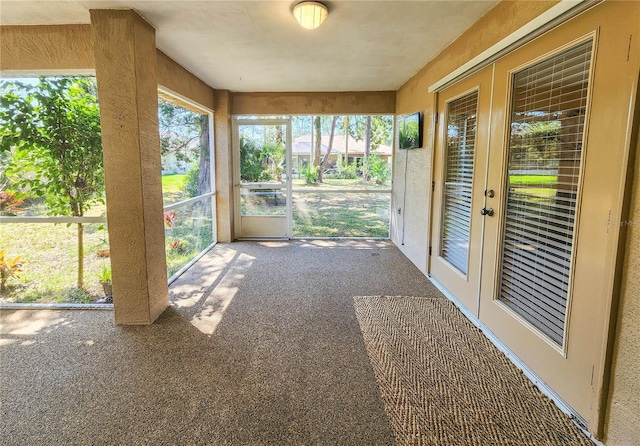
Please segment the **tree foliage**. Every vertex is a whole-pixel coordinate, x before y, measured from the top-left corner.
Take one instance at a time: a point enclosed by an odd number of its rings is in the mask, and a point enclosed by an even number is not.
[[[190,164],[197,160],[200,150],[199,140],[201,133],[201,128],[200,115],[163,99],[158,99],[158,114],[161,150],[162,156],[173,155],[177,161]]]
[[[2,83],[2,92],[0,114],[0,152],[10,153],[6,174],[14,187],[34,197],[44,196],[52,215],[83,216],[93,203],[103,202],[104,178],[99,110],[93,82],[86,78],[41,78],[38,84],[30,85],[17,82]]]
[[[247,182],[266,182],[275,180],[280,181],[283,171],[284,173],[286,151],[282,143],[272,142],[262,144],[258,141],[242,135],[240,139],[241,180]]]
[[[34,197],[44,197],[49,207],[48,215],[55,215],[81,217],[94,203],[103,202],[104,176],[99,112],[95,84],[87,78],[66,77],[62,78],[43,78],[35,85],[18,82],[1,83],[0,116],[0,153],[9,154],[6,174],[13,187]],[[83,287],[83,225],[78,223],[78,287]]]

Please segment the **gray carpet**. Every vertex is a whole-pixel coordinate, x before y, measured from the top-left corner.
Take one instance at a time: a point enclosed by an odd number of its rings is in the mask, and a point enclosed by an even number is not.
[[[170,287],[172,306],[150,327],[115,326],[110,311],[0,311],[0,445],[129,445],[148,444],[178,445],[199,444],[222,445],[391,445],[395,439],[383,405],[355,315],[352,297],[363,294],[422,294],[435,291],[423,275],[389,242],[332,241],[237,243],[217,246]]]
[[[114,326],[112,312],[83,310],[45,311],[0,310],[0,445],[393,445],[397,440],[385,408],[355,312],[353,296],[388,295],[440,296],[438,290],[388,241],[297,241],[293,242],[244,242],[217,246],[170,287],[171,306],[151,327]],[[475,369],[474,363],[463,363],[471,375]],[[446,360],[446,344],[436,357]],[[478,423],[476,428],[494,429]],[[448,400],[452,408],[460,402]]]
[[[525,376],[474,327],[451,302],[442,298],[396,297],[354,297],[355,309],[386,408],[399,445],[588,445],[592,444],[572,422],[549,400],[542,395]]]

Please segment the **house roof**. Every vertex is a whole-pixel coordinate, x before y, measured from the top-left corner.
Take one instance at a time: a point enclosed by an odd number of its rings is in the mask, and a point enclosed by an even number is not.
[[[339,153],[346,154],[348,149],[349,155],[355,156],[364,154],[365,146],[365,140],[359,141],[349,135],[348,142],[348,147],[347,147],[345,135],[335,135],[332,148],[332,153]],[[293,139],[292,146],[292,153],[298,155],[313,153],[313,148],[311,142],[311,135],[304,135],[297,138]],[[380,145],[371,152],[383,155],[392,155],[392,147],[385,145]],[[324,134],[321,138],[321,154],[326,153],[329,144],[330,136]]]
[[[329,10],[328,19],[317,30],[306,30],[299,26],[290,12],[298,0],[280,1],[253,1],[189,0],[175,1],[121,0],[56,0],[44,1],[22,0],[2,0],[0,4],[0,25],[90,24],[89,9],[130,8],[137,11],[156,28],[157,47],[213,88],[245,92],[300,92],[379,91],[396,90],[497,3],[497,0],[399,1],[324,1]]]

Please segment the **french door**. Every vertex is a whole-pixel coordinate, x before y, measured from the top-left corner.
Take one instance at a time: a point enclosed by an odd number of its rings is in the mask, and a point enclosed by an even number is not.
[[[434,176],[436,186],[433,225],[434,235],[432,239],[432,259],[430,273],[465,305],[467,309],[477,317],[483,221],[480,211],[484,205],[484,195],[486,163],[488,153],[492,66],[438,94],[438,146],[435,162],[440,168],[435,171]]]
[[[238,205],[236,211],[236,232],[240,238],[291,238],[291,177],[291,128],[289,119],[260,120],[240,119],[235,122],[236,165],[235,170],[235,201]]]
[[[621,64],[621,58],[627,58],[628,36],[615,32],[620,23],[628,23],[623,6],[606,4],[606,23],[590,12],[504,56],[489,67],[438,93],[438,131],[436,136],[434,209],[431,229],[432,253],[430,272],[497,339],[591,430],[597,430],[606,373],[604,365],[614,284],[619,229],[610,222],[621,220],[630,135],[628,98],[634,93],[634,64]]]

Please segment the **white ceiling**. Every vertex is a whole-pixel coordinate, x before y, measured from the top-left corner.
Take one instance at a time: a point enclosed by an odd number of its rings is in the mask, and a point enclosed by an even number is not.
[[[329,10],[328,20],[317,30],[306,30],[298,25],[290,12],[297,0],[286,1],[154,0],[124,0],[114,1],[92,0],[54,0],[48,1],[0,0],[0,25],[32,24],[68,24],[89,23],[89,9],[114,8],[133,8],[157,29],[157,47],[214,88],[245,92],[324,91],[373,91],[396,90],[438,53],[496,4],[497,0],[479,1],[474,0],[440,1],[323,1]]]

